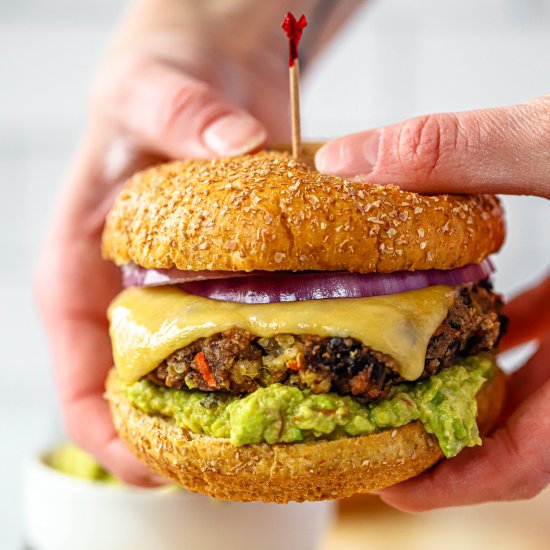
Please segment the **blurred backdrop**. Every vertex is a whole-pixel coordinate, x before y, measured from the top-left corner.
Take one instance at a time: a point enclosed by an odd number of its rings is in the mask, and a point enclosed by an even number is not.
[[[0,386],[3,390],[0,402],[0,548],[15,548],[20,538],[20,474],[22,461],[29,451],[63,435],[50,374],[47,346],[34,309],[32,291],[33,267],[54,202],[85,119],[90,79],[126,2],[120,0],[0,0],[0,290]],[[454,3],[435,0],[370,0],[326,52],[311,66],[303,84],[303,129],[306,138],[326,138],[428,112],[468,109],[513,103],[550,92],[550,0],[463,0]],[[550,203],[532,198],[505,198],[510,233],[506,247],[497,260],[497,287],[510,295],[539,278],[550,263]],[[505,361],[510,368],[519,361],[517,354]]]

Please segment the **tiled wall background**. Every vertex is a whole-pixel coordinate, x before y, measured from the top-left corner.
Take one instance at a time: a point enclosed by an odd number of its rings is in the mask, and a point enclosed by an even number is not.
[[[124,4],[123,0],[0,0],[0,285],[0,487],[0,548],[16,548],[20,539],[20,464],[29,450],[59,436],[61,429],[49,372],[47,347],[34,311],[31,287],[33,266],[53,204],[84,119],[89,79]],[[464,0],[455,3],[436,0],[372,0],[354,19],[337,42],[315,66],[304,84],[303,109],[305,134],[314,139],[387,123],[429,111],[459,110],[518,102],[550,91],[550,0]],[[541,276],[550,259],[550,203],[532,198],[505,199],[511,236],[498,262],[497,286],[510,293]]]

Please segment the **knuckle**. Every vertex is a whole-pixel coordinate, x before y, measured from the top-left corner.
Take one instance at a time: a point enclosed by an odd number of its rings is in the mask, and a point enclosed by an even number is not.
[[[546,149],[550,146],[550,94],[527,102],[522,108],[527,127],[530,127],[526,130],[540,140],[540,145]]]
[[[215,101],[214,95],[209,86],[201,82],[193,81],[189,82],[183,82],[173,89],[167,91],[164,101],[160,102],[157,114],[158,126],[168,133],[173,131],[176,126],[180,127],[183,121],[190,123],[195,115],[199,112]]]
[[[429,115],[412,119],[405,122],[400,129],[397,146],[400,161],[408,176],[414,181],[426,179],[436,172],[449,155],[453,154],[457,149],[458,139],[460,128],[459,122],[456,116],[452,114],[439,114],[437,115]]]

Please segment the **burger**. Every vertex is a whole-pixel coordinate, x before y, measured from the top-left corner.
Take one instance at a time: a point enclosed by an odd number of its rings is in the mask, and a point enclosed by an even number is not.
[[[453,457],[464,448],[482,444],[481,437],[498,417],[504,395],[503,376],[495,364],[495,352],[505,327],[502,299],[493,292],[490,276],[493,269],[488,256],[500,248],[506,231],[498,198],[482,195],[422,195],[390,186],[378,186],[318,173],[307,158],[299,162],[283,151],[267,151],[228,159],[177,161],[153,167],[130,178],[107,217],[102,243],[104,257],[121,266],[125,289],[112,301],[108,313],[115,366],[108,376],[106,394],[119,435],[147,466],[193,491],[228,500],[279,502],[333,499],[384,488],[417,475],[444,458]]]

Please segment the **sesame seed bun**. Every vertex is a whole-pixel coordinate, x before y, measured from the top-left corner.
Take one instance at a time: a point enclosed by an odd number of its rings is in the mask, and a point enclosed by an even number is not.
[[[136,455],[146,464],[158,473],[175,480],[189,490],[225,500],[278,502],[335,499],[384,488],[418,475],[444,457],[436,437],[427,433],[420,422],[413,422],[396,429],[383,431],[373,435],[303,443],[281,444],[258,444],[235,447],[228,440],[193,434],[176,426],[173,421],[157,416],[149,416],[131,405],[121,390],[116,370],[112,369],[108,377],[106,394],[118,433]],[[505,393],[504,375],[497,369],[497,375],[478,392],[478,422],[481,432],[486,433],[494,423],[500,412]]]
[[[292,270],[343,270],[362,273],[405,270],[448,269],[479,262],[500,248],[506,234],[499,199],[485,195],[450,195],[428,196],[403,191],[393,186],[375,186],[318,173],[308,161],[297,162],[285,151],[270,151],[227,159],[179,161],[157,166],[136,174],[127,183],[107,219],[103,237],[103,256],[119,265],[133,262],[145,268],[177,268],[181,270]]]

